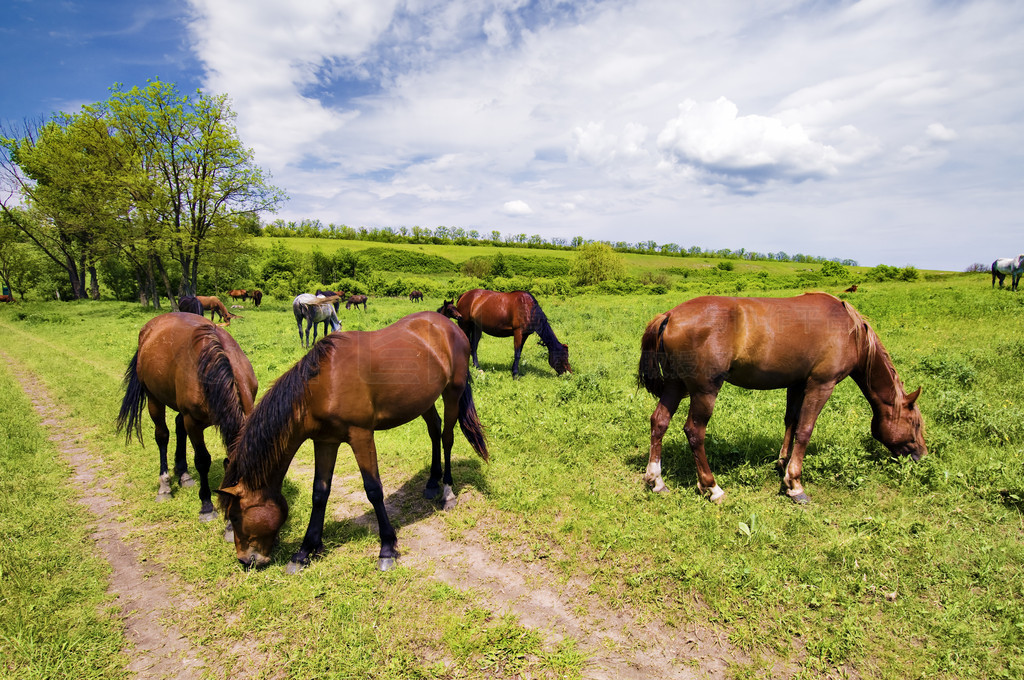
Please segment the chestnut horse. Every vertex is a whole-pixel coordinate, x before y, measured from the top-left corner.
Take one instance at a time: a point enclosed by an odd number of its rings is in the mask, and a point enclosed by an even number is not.
[[[498,337],[514,337],[514,358],[511,375],[518,378],[521,352],[526,339],[532,333],[538,333],[541,344],[548,349],[548,364],[560,375],[571,370],[568,355],[568,345],[559,341],[535,297],[530,293],[522,291],[506,293],[480,289],[474,289],[461,294],[455,306],[461,316],[459,325],[470,340],[473,365],[478,368],[477,349],[483,332]],[[451,318],[455,317],[445,312]]]
[[[209,520],[216,516],[212,502],[208,478],[211,459],[204,440],[204,429],[212,425],[218,426],[225,447],[228,451],[246,416],[252,410],[258,385],[252,366],[231,335],[200,315],[177,312],[158,315],[144,325],[139,334],[138,348],[130,362],[124,376],[126,390],[117,421],[117,431],[125,430],[127,442],[134,433],[142,443],[141,425],[142,409],[147,403],[160,455],[160,481],[157,500],[167,500],[171,493],[167,456],[169,433],[165,420],[165,407],[178,411],[175,420],[176,432],[175,473],[182,487],[194,484],[188,473],[185,446],[186,433],[193,446],[195,467],[200,477],[201,520]]]
[[[196,296],[196,298],[202,305],[204,311],[210,311],[211,315],[210,318],[212,322],[215,313],[220,316],[221,321],[229,321],[234,318],[242,318],[237,315],[230,313],[226,308],[222,301],[216,296]]]
[[[357,308],[361,304],[365,313],[368,297],[362,294],[356,294],[351,296],[350,296],[346,302],[346,309],[350,309],[353,305]]]
[[[486,461],[489,455],[476,411],[469,382],[469,344],[464,334],[443,316],[427,311],[410,315],[380,330],[339,332],[322,339],[296,365],[280,377],[256,406],[238,438],[219,493],[221,508],[233,524],[236,555],[245,568],[267,566],[276,538],[288,515],[288,505],[281,492],[284,476],[298,448],[307,439],[313,439],[315,460],[311,516],[302,546],[291,558],[288,571],[295,571],[323,552],[322,531],[339,444],[349,443],[361,473],[365,491],[377,517],[381,544],[378,567],[387,571],[398,557],[396,533],[387,516],[373,432],[398,426],[422,416],[432,443],[431,471],[424,494],[429,500],[441,495],[447,510],[455,506],[450,461],[456,419],[471,446]],[[443,421],[434,405],[439,395],[444,401]],[[441,463],[442,446],[444,454],[443,474]]]
[[[248,291],[244,289],[236,289],[231,291],[227,294],[234,300],[239,300],[239,299],[243,302],[247,300],[249,296]]]
[[[895,455],[910,455],[915,461],[926,455],[922,417],[916,402],[921,390],[908,395],[876,333],[851,305],[828,294],[814,293],[786,299],[758,298],[698,297],[656,317],[649,323],[642,337],[638,382],[660,400],[651,417],[651,443],[645,480],[656,492],[666,489],[661,476],[661,442],[671,419],[682,399],[690,396],[689,411],[684,430],[695,459],[699,490],[718,503],[724,495],[709,467],[704,446],[706,428],[723,381],[748,389],[787,389],[784,438],[777,464],[784,492],[796,502],[808,502],[800,478],[805,451],[818,415],[837,383],[850,375],[872,407],[871,434]]]
[[[410,301],[422,301],[424,297],[423,294],[420,290],[412,290],[409,295]]]

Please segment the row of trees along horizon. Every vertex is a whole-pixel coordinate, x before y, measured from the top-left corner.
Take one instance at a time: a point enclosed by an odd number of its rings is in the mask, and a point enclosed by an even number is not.
[[[674,243],[593,241],[580,236],[567,239],[449,227],[352,227],[311,220],[261,222],[260,214],[275,212],[288,197],[270,182],[238,135],[227,95],[179,94],[176,85],[155,81],[142,88],[113,85],[109,100],[18,127],[0,123],[0,273],[4,286],[24,299],[29,291],[65,299],[100,299],[101,286],[114,297],[160,306],[160,300],[243,285],[267,287],[282,294],[288,286],[343,284],[370,293],[387,294],[396,288],[370,276],[381,253],[340,250],[328,257],[316,250],[309,256],[253,246],[255,237],[338,239],[397,244],[472,245],[578,251],[577,262],[522,263],[524,259],[474,258],[460,266],[389,257],[390,265],[413,274],[454,273],[484,281],[530,277],[555,279],[554,293],[607,280],[620,281],[605,292],[631,292],[638,283],[655,292],[665,287],[667,279],[629,283],[623,272],[604,252],[830,265],[833,276],[857,262],[805,255],[680,246]],[[917,270],[880,266],[879,278],[907,278]]]

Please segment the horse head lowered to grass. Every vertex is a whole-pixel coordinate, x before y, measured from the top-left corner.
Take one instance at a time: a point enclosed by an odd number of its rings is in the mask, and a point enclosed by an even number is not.
[[[541,344],[548,350],[548,362],[558,375],[571,372],[568,345],[558,340],[536,298],[530,293],[522,291],[507,293],[481,289],[473,289],[462,294],[454,305],[447,302],[438,311],[452,318],[457,318],[459,325],[470,340],[473,365],[478,368],[477,349],[483,333],[497,337],[514,337],[514,356],[511,375],[518,378],[521,353],[526,339],[532,333],[538,334]]]
[[[426,498],[442,497],[446,510],[455,506],[450,460],[456,420],[473,449],[486,461],[488,452],[469,384],[469,346],[467,338],[454,324],[435,312],[418,312],[377,331],[351,331],[327,335],[275,382],[253,411],[237,439],[219,492],[221,507],[233,525],[237,559],[246,567],[265,567],[270,561],[271,551],[289,511],[282,489],[283,479],[299,446],[307,439],[313,439],[315,463],[311,516],[301,548],[291,557],[289,571],[297,570],[323,551],[322,532],[339,444],[349,443],[361,473],[366,494],[377,517],[381,545],[378,567],[386,571],[398,558],[396,533],[388,518],[378,467],[374,431],[393,428],[422,416],[432,444],[431,470],[425,493]],[[443,421],[435,405],[439,396],[443,401]]]
[[[909,455],[916,461],[927,454],[922,417],[916,402],[921,389],[907,395],[888,354],[872,328],[850,305],[828,294],[814,293],[785,299],[710,297],[695,298],[653,318],[643,334],[637,382],[660,400],[651,417],[650,453],[644,480],[657,492],[666,488],[661,477],[662,439],[681,400],[689,395],[689,410],[684,429],[696,463],[699,490],[718,502],[724,495],[709,467],[704,447],[705,433],[719,391],[724,381],[748,389],[787,389],[784,438],[777,463],[784,493],[797,502],[808,501],[800,480],[805,451],[818,415],[837,383],[849,376],[857,383],[872,409],[871,434],[895,455]]]

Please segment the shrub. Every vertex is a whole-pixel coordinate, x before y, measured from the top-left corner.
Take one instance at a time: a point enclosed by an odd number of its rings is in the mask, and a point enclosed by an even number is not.
[[[570,274],[577,285],[591,285],[622,278],[625,273],[625,266],[621,257],[607,244],[595,242],[583,245],[577,252],[570,269]]]

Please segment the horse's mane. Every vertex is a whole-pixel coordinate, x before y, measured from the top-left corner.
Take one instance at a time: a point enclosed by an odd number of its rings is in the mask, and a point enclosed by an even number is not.
[[[250,489],[261,489],[269,486],[274,474],[281,469],[286,451],[286,446],[294,427],[305,414],[305,399],[310,381],[319,374],[322,361],[334,350],[334,339],[328,337],[318,343],[294,366],[279,378],[256,406],[245,423],[236,441],[233,458],[226,471],[222,487],[227,488],[243,481]]]
[[[532,293],[527,293],[532,301],[532,308],[530,313],[529,330],[538,334],[542,345],[546,346],[550,351],[561,346],[560,342],[556,336],[546,316],[535,297]]]
[[[197,358],[199,377],[207,403],[207,407],[213,416],[214,422],[219,428],[225,447],[230,449],[241,428],[245,418],[239,386],[236,380],[232,365],[216,328],[211,326],[200,326],[193,331],[196,340],[205,340]]]
[[[866,390],[876,395],[886,403],[895,406],[897,417],[903,404],[903,399],[899,398],[905,395],[905,390],[892,362],[891,358],[874,329],[852,306],[843,301],[842,304],[855,323],[851,333],[855,335],[855,340],[860,352],[860,362]]]

